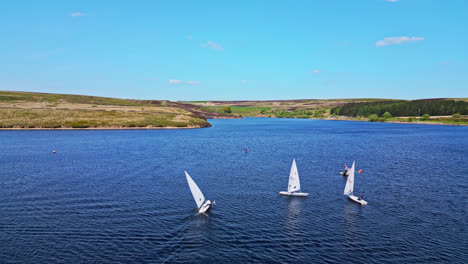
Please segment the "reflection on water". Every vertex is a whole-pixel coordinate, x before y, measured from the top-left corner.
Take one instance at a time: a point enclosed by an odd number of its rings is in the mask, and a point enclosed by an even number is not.
[[[344,235],[346,238],[351,240],[354,239],[353,236],[357,231],[357,221],[359,221],[359,217],[362,209],[363,209],[361,205],[356,204],[348,200],[348,198],[343,198],[343,202],[345,203],[344,207],[343,224]]]
[[[294,233],[298,231],[298,224],[300,220],[301,214],[300,216],[301,208],[301,204],[305,198],[295,197],[287,197],[288,201],[287,209],[287,224],[288,230],[289,230]]]

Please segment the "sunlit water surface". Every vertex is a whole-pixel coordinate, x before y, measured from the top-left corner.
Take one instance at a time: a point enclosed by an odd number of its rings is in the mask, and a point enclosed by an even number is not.
[[[104,130],[50,131],[0,131],[0,263],[134,263],[139,262],[166,263],[343,263],[462,263],[468,259],[467,205],[468,199],[468,127],[313,120],[248,118],[239,120],[211,120],[212,128],[185,130]],[[343,197],[345,180],[339,173],[347,162],[349,166],[354,160],[363,173],[355,176],[355,193],[362,192],[369,205],[364,207],[352,203]],[[188,171],[208,199],[216,201],[216,206],[206,215],[196,215],[195,206],[184,175],[183,170]],[[310,192],[309,198],[291,198],[279,196],[277,192],[286,190],[292,158],[296,158],[303,192]]]

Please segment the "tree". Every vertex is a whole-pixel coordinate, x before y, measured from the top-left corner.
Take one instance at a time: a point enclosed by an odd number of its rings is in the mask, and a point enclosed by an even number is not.
[[[314,111],[313,117],[316,118],[323,117],[323,113],[324,114],[326,110],[324,109],[318,109]]]
[[[461,114],[460,113],[456,113],[452,115],[454,116],[452,117],[456,118],[460,118]]]
[[[421,118],[422,121],[429,120],[430,119],[430,115],[428,114],[424,114]]]
[[[224,107],[220,109],[221,112],[226,113],[231,113],[232,112],[230,107]]]
[[[373,114],[368,117],[368,121],[373,122],[374,122],[378,121],[379,117],[375,114]]]
[[[387,119],[392,117],[392,116],[388,111],[384,113],[383,116],[383,117]]]

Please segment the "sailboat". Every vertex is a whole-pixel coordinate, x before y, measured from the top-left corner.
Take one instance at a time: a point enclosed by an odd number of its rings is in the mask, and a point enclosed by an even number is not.
[[[184,171],[186,176],[187,181],[193,197],[197,205],[199,214],[200,213],[204,213],[208,211],[211,207],[212,204],[210,200],[205,200],[205,198],[203,194],[199,188],[190,176],[186,171]]]
[[[357,197],[353,195],[354,185],[355,167],[355,163],[353,160],[353,164],[351,168],[351,169],[348,170],[349,175],[347,179],[346,185],[344,191],[344,195],[347,195],[350,200],[354,202],[358,203],[362,205],[367,205],[367,202],[364,200]]]
[[[292,166],[290,171],[288,187],[288,191],[283,191],[279,192],[280,195],[297,196],[305,197],[309,195],[308,193],[302,193],[301,190],[300,185],[299,176],[295,160],[294,158],[293,161]]]

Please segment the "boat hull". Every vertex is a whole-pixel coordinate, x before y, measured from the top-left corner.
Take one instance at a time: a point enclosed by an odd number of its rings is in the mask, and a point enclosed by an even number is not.
[[[291,196],[306,197],[310,194],[309,193],[295,192],[290,192],[283,191],[279,192],[280,195]]]
[[[365,200],[361,199],[361,200],[357,197],[353,195],[349,195],[348,198],[349,199],[354,202],[357,203],[361,204],[362,205],[367,205],[367,202]]]
[[[199,212],[200,213],[205,213],[211,208],[212,204],[210,200],[208,200],[200,207]]]
[[[341,175],[345,177],[349,175],[345,174],[345,172],[340,172],[340,176]]]

